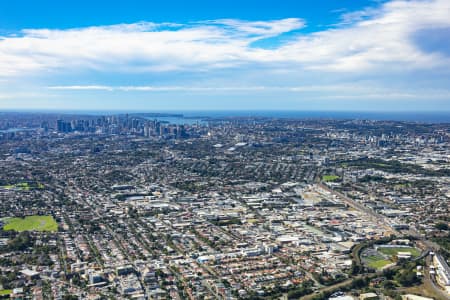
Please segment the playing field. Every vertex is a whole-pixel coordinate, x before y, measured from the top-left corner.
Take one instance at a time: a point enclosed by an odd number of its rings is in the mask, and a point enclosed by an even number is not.
[[[46,187],[41,183],[34,183],[22,182],[24,183],[12,184],[1,186],[0,187],[1,188],[8,190],[12,190],[13,189],[21,191],[28,191],[32,189],[43,189]]]
[[[398,253],[399,252],[410,252],[412,257],[416,257],[420,256],[420,252],[418,249],[411,247],[380,247],[379,246],[378,251],[386,255],[392,256],[396,256]]]
[[[5,224],[3,228],[5,230],[12,230],[20,232],[25,231],[49,231],[53,232],[58,230],[58,226],[56,222],[52,216],[28,216],[24,218],[8,218],[4,219]]]
[[[392,261],[384,259],[382,256],[378,256],[370,256],[366,258],[366,262],[369,267],[376,269],[381,269],[387,265],[391,264],[392,262]]]
[[[322,181],[328,182],[337,180],[338,178],[339,180],[339,176],[335,175],[325,175],[323,176],[322,177]]]
[[[4,296],[9,295],[12,293],[12,290],[0,290],[0,296]]]

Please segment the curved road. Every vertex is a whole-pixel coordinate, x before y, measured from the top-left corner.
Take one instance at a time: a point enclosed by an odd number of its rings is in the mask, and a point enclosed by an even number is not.
[[[415,237],[421,241],[418,242],[423,244],[427,249],[422,253],[421,258],[426,257],[426,265],[424,277],[424,282],[425,286],[436,294],[441,299],[450,299],[449,295],[439,287],[429,273],[429,267],[431,264],[431,257],[426,255],[432,250],[437,251],[440,249],[440,246],[433,242],[425,239],[418,232],[413,229],[409,229],[408,232],[410,235]],[[340,198],[348,205],[353,208],[361,211],[366,213],[373,218],[381,223],[387,230],[392,232],[397,235],[401,235],[401,233],[394,229],[386,222],[385,218],[373,210],[347,197],[340,192],[336,191],[322,183],[318,183],[320,187],[329,192]],[[314,295],[310,295],[302,299],[311,299]],[[328,288],[336,288],[340,286],[336,285]],[[324,291],[327,289],[322,289],[320,291]],[[342,285],[345,281],[341,283]]]
[[[450,298],[450,295],[449,295],[443,290],[438,286],[434,279],[429,272],[429,267],[432,263],[431,260],[431,256],[427,256],[426,260],[426,264],[427,266],[424,271],[424,282],[425,286],[431,290],[438,296],[443,300],[448,299]]]

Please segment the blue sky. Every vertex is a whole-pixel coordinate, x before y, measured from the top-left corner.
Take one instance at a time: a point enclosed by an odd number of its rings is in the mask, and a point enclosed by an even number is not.
[[[0,109],[175,110],[271,110],[450,111],[450,0],[387,1],[355,1],[345,0],[313,1],[136,1],[33,1],[0,1]]]
[[[198,1],[176,1],[172,0],[158,1],[133,0],[121,1],[95,0],[97,1],[79,0],[56,1],[52,0],[15,0],[13,1],[2,1],[0,15],[0,29],[14,31],[29,28],[70,29],[68,28],[127,23],[134,23],[140,21],[183,23],[219,19],[238,19],[255,21],[299,17],[309,20],[309,28],[316,28],[338,22],[340,14],[347,11],[355,11],[370,6],[379,5],[375,1],[333,0],[319,1],[316,6],[308,1],[284,0],[285,1],[247,0],[212,1],[208,0]]]

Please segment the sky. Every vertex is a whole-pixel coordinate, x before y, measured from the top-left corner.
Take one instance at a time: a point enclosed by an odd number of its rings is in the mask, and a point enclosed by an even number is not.
[[[270,1],[266,0],[188,1],[140,1],[136,0],[96,1],[5,0],[0,2],[0,110],[144,110],[148,111],[221,110],[429,111],[450,112],[450,0],[400,0],[384,1],[366,0]]]

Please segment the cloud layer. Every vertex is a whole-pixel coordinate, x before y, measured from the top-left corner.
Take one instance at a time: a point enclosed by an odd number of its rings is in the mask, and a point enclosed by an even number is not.
[[[176,92],[241,91],[269,91],[308,92],[311,85],[325,93],[342,92],[340,88],[331,90],[326,87],[340,85],[348,88],[345,95],[349,97],[362,97],[360,90],[350,83],[360,80],[370,80],[369,86],[364,88],[367,96],[383,93],[406,97],[412,94],[407,87],[410,79],[421,81],[422,91],[432,89],[431,94],[447,97],[449,80],[442,79],[442,74],[448,75],[450,68],[450,50],[448,43],[450,36],[450,0],[394,0],[375,8],[343,14],[341,23],[326,28],[322,31],[306,33],[302,30],[308,25],[305,20],[298,18],[274,20],[248,21],[231,19],[209,20],[184,24],[143,22],[69,29],[65,30],[43,29],[24,29],[19,34],[0,37],[0,88],[3,82],[36,82],[37,78],[52,91]],[[173,77],[175,83],[158,86],[153,84],[133,85],[126,83],[113,84],[108,82],[87,81],[72,74],[90,74],[89,78],[95,78],[95,74],[113,74],[123,78],[130,75],[149,74]],[[203,82],[197,86],[176,76],[180,74],[196,74]],[[60,77],[75,77],[74,82],[61,84]],[[308,76],[314,79],[316,83],[304,82]],[[237,82],[238,78],[245,83]]]
[[[406,62],[408,68],[428,68],[449,63],[448,52],[428,52],[414,37],[414,33],[426,30],[434,30],[438,34],[450,29],[450,2],[445,0],[433,1],[394,1],[385,4],[380,8],[343,15],[343,22],[340,27],[310,34],[293,36],[288,42],[268,49],[252,47],[253,42],[277,36],[300,29],[305,26],[305,21],[296,18],[268,21],[249,22],[229,19],[198,22],[189,24],[151,23],[145,22],[63,30],[33,29],[23,30],[21,35],[2,37],[0,41],[0,68],[2,76],[22,75],[26,72],[45,70],[69,70],[73,68],[82,68],[122,72],[154,72],[196,68],[201,71],[217,68],[235,67],[244,64],[255,63],[264,64],[277,63],[292,64],[292,68],[320,69],[336,71],[357,71],[380,67],[404,68]]]
[[[201,70],[235,66],[240,63],[267,59],[269,52],[262,49],[253,49],[249,47],[252,42],[301,28],[304,23],[298,19],[285,19],[273,21],[249,22],[235,20],[220,20],[201,22],[186,25],[172,24],[157,24],[144,22],[133,24],[125,24],[64,30],[55,30],[41,29],[23,30],[21,36],[3,37],[0,41],[0,67],[2,74],[8,76],[43,70],[68,70],[72,68],[82,68],[120,72],[155,72],[197,68]]]

